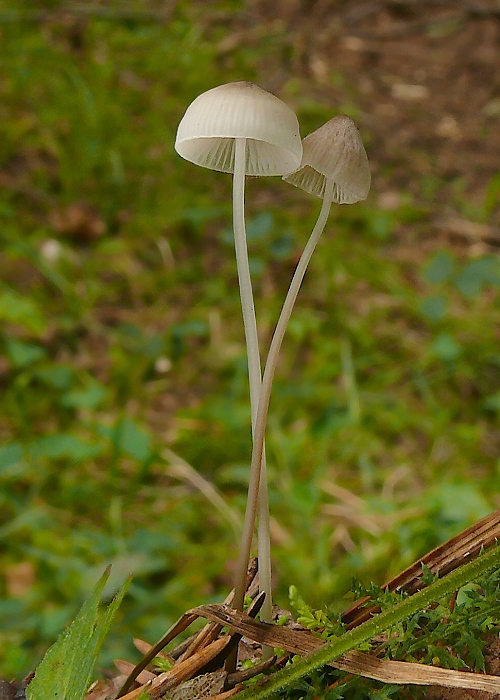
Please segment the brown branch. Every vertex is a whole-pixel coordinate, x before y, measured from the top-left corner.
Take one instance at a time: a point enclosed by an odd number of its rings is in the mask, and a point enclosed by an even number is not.
[[[382,587],[390,591],[403,591],[410,594],[414,593],[424,586],[422,579],[422,565],[428,567],[433,575],[444,576],[479,554],[483,548],[487,548],[500,539],[500,509],[487,516],[470,527],[423,556],[394,578],[385,583]],[[342,615],[342,620],[348,629],[357,626],[381,610],[377,606],[367,607],[370,598],[365,598],[357,602]]]
[[[151,647],[141,660],[130,673],[117,694],[116,698],[126,697],[126,693],[129,691],[137,677],[162,650],[199,617],[195,609],[185,613],[167,632],[155,645]],[[208,624],[200,632],[184,642],[169,654],[175,658],[181,663],[189,659],[191,655],[198,653],[212,643],[223,628],[216,624]],[[257,595],[257,588],[254,583],[257,572],[257,559],[252,559],[247,574],[247,593]],[[256,616],[264,600],[263,596],[257,596],[248,611],[250,615]],[[234,594],[234,590],[229,593],[224,602],[230,605]],[[230,648],[239,641],[233,640]],[[190,652],[188,656],[187,649]]]
[[[491,693],[498,693],[500,689],[500,677],[491,675],[451,670],[423,664],[379,659],[373,655],[355,651],[351,651],[328,664],[347,672],[387,683],[450,687],[481,690]],[[244,613],[219,605],[205,605],[195,609],[199,615],[224,625],[258,643],[282,648],[291,653],[306,656],[324,646],[327,642],[315,637],[307,630],[302,631],[256,621]]]

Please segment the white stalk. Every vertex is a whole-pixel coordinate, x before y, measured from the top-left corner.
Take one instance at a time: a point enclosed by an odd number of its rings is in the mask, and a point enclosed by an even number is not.
[[[325,227],[331,206],[334,181],[326,180],[325,191],[321,208],[317,221],[300,259],[294,274],[274,333],[266,362],[255,423],[253,439],[253,447],[248,496],[244,527],[244,533],[253,532],[260,481],[260,467],[264,453],[265,434],[267,422],[267,417],[274,375],[283,338],[305,273],[317,243]],[[240,553],[239,568],[246,571],[250,557],[251,541],[251,536],[249,541],[244,539]],[[244,590],[240,595],[243,601]]]
[[[246,139],[238,137],[235,141],[235,154],[233,184],[233,223],[239,283],[248,358],[248,363],[252,425],[252,435],[254,435],[262,378],[257,329],[249,265],[245,226],[244,204],[246,145]],[[253,536],[258,500],[259,506],[259,572],[260,588],[266,592],[265,604],[261,612],[261,619],[271,622],[272,616],[269,517],[265,450],[263,444],[256,477],[252,480],[257,481],[257,498],[247,505],[240,555],[238,562],[233,607],[242,611],[247,569]]]

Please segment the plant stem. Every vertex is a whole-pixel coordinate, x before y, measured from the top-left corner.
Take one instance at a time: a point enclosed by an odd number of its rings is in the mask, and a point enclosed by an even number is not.
[[[288,291],[272,340],[264,371],[254,429],[252,458],[248,496],[244,525],[244,533],[238,566],[238,582],[242,571],[246,572],[250,558],[251,540],[247,534],[253,532],[255,520],[260,483],[260,466],[263,459],[267,416],[273,380],[280,348],[305,272],[319,238],[325,227],[331,206],[333,187],[333,182],[327,181],[323,200],[319,216],[297,266]],[[242,604],[244,592],[236,587],[234,608],[239,609],[240,599]]]
[[[262,378],[257,329],[246,240],[244,205],[246,142],[245,138],[236,138],[235,143],[235,154],[233,188],[233,223],[238,274],[247,349],[252,423],[252,435],[254,435]],[[257,471],[263,474],[258,488],[259,516],[259,572],[260,588],[266,592],[265,607],[261,613],[261,619],[271,622],[272,616],[269,516],[265,452],[263,446]],[[246,575],[253,535],[257,505],[257,500],[251,504],[252,518],[245,518],[240,555],[238,560],[233,607],[239,610],[243,609]]]
[[[399,624],[405,619],[427,608],[433,603],[450,595],[462,587],[500,568],[500,549],[497,545],[493,550],[481,555],[428,586],[398,603],[389,609],[376,615],[366,622],[326,644],[317,651],[273,675],[267,679],[265,688],[251,687],[237,696],[243,700],[263,700],[274,696],[280,690],[290,687],[303,677],[310,674],[316,669],[330,663],[334,663],[336,659],[389,629]]]

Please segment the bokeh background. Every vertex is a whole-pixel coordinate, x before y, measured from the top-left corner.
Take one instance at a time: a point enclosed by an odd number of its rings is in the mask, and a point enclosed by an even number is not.
[[[114,564],[109,595],[130,571],[136,574],[101,662],[106,667],[116,655],[132,659],[132,635],[155,641],[186,608],[224,598],[230,586],[244,506],[250,453],[248,387],[231,230],[231,177],[184,163],[173,150],[176,127],[187,105],[202,91],[232,80],[251,80],[282,98],[297,112],[303,136],[340,112],[357,121],[372,164],[373,189],[366,203],[335,208],[311,264],[284,345],[271,406],[268,445],[276,599],[285,608],[290,583],[313,605],[340,608],[354,578],[380,583],[435,546],[499,506],[500,468],[500,261],[500,5],[494,0],[351,0],[74,2],[6,0],[0,5],[0,673],[7,678],[29,672],[74,613],[108,563]],[[318,212],[319,202],[274,177],[248,180],[248,234],[263,355],[267,348],[290,278]]]

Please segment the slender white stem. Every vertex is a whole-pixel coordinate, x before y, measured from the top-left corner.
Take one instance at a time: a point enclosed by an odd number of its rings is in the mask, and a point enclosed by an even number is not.
[[[246,143],[245,138],[237,138],[235,142],[235,154],[233,188],[233,225],[240,292],[247,348],[252,424],[252,436],[254,432],[262,378],[257,329],[246,240],[244,206]],[[261,613],[261,620],[267,614],[267,621],[271,620],[272,601],[271,596],[271,578],[269,516],[265,450],[263,445],[258,471],[262,471],[258,500],[259,504],[259,572],[260,588],[266,592],[265,611]],[[253,511],[252,518],[245,521],[241,549],[245,556],[240,555],[238,566],[233,606],[237,609],[242,609],[247,569],[254,529],[257,506],[257,501],[252,505]]]
[[[258,530],[257,534],[258,548],[259,586],[260,591],[265,592],[266,596],[259,614],[261,622],[272,622],[272,576],[271,555],[269,502],[265,446],[263,447],[260,472],[258,506]],[[263,661],[271,657],[273,653],[272,647],[263,646]],[[255,415],[255,421],[257,417],[257,409]],[[254,440],[255,438],[255,428],[254,430]]]
[[[325,227],[331,206],[333,189],[333,182],[327,180],[322,204],[318,219],[300,259],[292,279],[272,340],[265,367],[254,430],[252,459],[250,476],[250,480],[244,526],[244,533],[252,532],[254,527],[260,480],[260,467],[264,451],[265,434],[271,390],[279,352],[289,319],[308,265],[316,245]],[[239,567],[246,572],[250,556],[251,540],[243,538],[239,562]],[[240,595],[242,600],[244,591]]]
[[[235,141],[235,156],[233,186],[233,224],[238,277],[243,318],[248,357],[248,367],[250,390],[251,407],[258,406],[262,378],[256,321],[250,272],[246,236],[244,207],[246,140],[238,137]],[[252,416],[255,411],[252,407]]]

